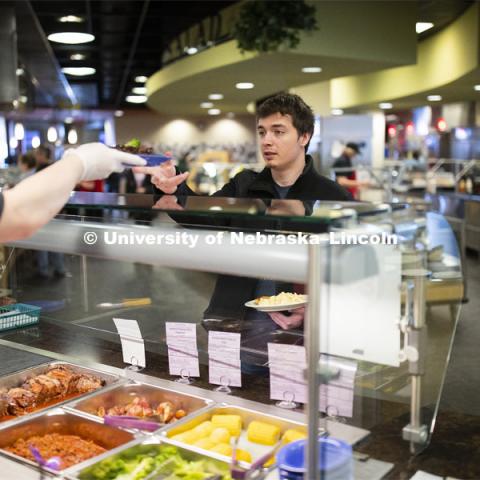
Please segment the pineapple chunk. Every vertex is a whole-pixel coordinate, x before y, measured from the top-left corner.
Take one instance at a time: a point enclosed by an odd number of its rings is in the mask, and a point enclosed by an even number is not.
[[[213,432],[214,428],[213,423],[209,421],[205,421],[195,427],[191,430],[197,437],[197,439],[205,438],[207,437]]]
[[[247,451],[241,449],[237,449],[236,452],[236,460],[239,461],[243,461],[249,463],[253,462],[252,461],[252,457],[251,454]]]
[[[229,456],[233,455],[232,454],[233,449],[232,449],[231,445],[230,445],[226,443],[221,443],[210,449],[210,451],[218,453],[222,455]]]
[[[188,430],[188,431],[172,436],[172,440],[175,440],[179,442],[188,444],[192,444],[199,439],[197,435],[191,430]]]
[[[210,435],[209,439],[215,444],[224,443],[229,443],[231,437],[230,433],[228,429],[224,427],[216,427]]]
[[[308,438],[306,434],[300,431],[292,429],[287,429],[284,433],[282,437],[282,444],[287,444],[297,440]]]
[[[215,443],[213,442],[208,438],[204,438],[197,440],[193,445],[197,447],[202,449],[209,450],[215,446]]]
[[[240,415],[228,415],[213,415],[211,421],[215,427],[223,427],[229,430],[229,431],[232,436],[239,436],[241,432],[242,428],[242,421]]]
[[[247,432],[248,440],[254,443],[271,446],[278,442],[280,433],[279,427],[272,425],[268,423],[257,421],[253,421],[249,424]]]

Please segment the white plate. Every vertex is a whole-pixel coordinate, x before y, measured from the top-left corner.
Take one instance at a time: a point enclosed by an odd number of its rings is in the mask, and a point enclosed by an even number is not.
[[[285,304],[273,305],[268,305],[268,306],[256,304],[255,299],[245,303],[245,306],[255,309],[262,312],[276,312],[290,310],[302,307],[306,305],[308,301]]]

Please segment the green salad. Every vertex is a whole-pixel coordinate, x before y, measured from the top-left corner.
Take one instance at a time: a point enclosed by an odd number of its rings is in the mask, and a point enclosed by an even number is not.
[[[221,480],[231,480],[229,466],[213,459],[204,458],[197,460],[186,460],[176,447],[168,445],[142,445],[137,447],[133,447],[124,452],[104,460],[82,471],[78,478],[82,480],[140,480],[144,479],[151,480],[159,479],[164,480],[207,480],[215,475],[221,475]]]

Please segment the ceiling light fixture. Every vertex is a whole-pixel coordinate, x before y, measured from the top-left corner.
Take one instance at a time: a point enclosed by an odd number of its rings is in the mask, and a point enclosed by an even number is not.
[[[14,127],[14,134],[15,138],[19,141],[23,140],[25,135],[25,132],[23,124],[19,122],[20,123],[16,123]]]
[[[28,97],[24,95],[22,95],[19,97],[19,101],[24,104],[26,104],[28,101]]]
[[[474,87],[475,92],[476,91],[480,91],[480,84],[476,85]]]
[[[208,97],[211,100],[222,100],[224,97],[224,95],[219,93],[215,93],[208,95]]]
[[[434,24],[430,22],[417,22],[416,25],[416,33],[419,34],[424,32],[430,29],[434,26]]]
[[[122,110],[116,110],[114,113],[115,117],[117,117],[118,118],[123,116],[124,115],[124,111]]]
[[[68,132],[67,139],[68,143],[74,145],[72,144],[76,144],[78,141],[78,136],[77,131],[73,128]]]
[[[213,107],[215,105],[211,102],[202,102],[200,105],[201,108],[208,109]]]
[[[193,55],[197,53],[198,52],[198,48],[194,47],[186,47],[185,52],[189,55]]]
[[[52,126],[48,128],[47,135],[47,140],[51,143],[55,143],[58,138],[58,134],[56,128],[53,126]]]
[[[240,83],[236,83],[236,88],[239,89],[252,89],[254,88],[254,84],[250,82],[238,82]]]
[[[132,103],[139,104],[144,103],[147,101],[147,97],[144,95],[129,95],[125,98],[128,103]]]
[[[79,16],[73,15],[68,15],[57,18],[59,19],[57,20],[62,23],[82,23],[84,20],[84,18]]]
[[[221,111],[220,109],[212,108],[213,109],[209,109],[208,112],[209,115],[218,115],[222,112]]]
[[[321,67],[304,67],[303,69],[302,67],[302,72],[305,73],[319,73],[323,70],[322,69]]]
[[[62,67],[62,72],[68,75],[75,76],[87,76],[92,75],[96,73],[96,69],[92,67],[64,67],[63,69]]]
[[[393,104],[389,102],[382,102],[378,105],[380,109],[384,109],[384,110],[393,108]]]
[[[145,83],[148,79],[148,77],[141,75],[140,76],[136,76],[135,78],[135,82],[140,83]]]
[[[332,115],[337,116],[343,115],[344,111],[342,109],[336,108],[334,109],[332,109],[331,112]]]
[[[428,101],[440,101],[442,100],[442,96],[440,95],[428,95],[427,98]]]
[[[77,53],[75,54],[70,55],[70,59],[74,61],[80,61],[85,59],[86,57],[86,55],[84,54]]]
[[[23,68],[17,68],[16,71],[16,75],[19,76],[23,75],[25,72]]]
[[[146,87],[136,87],[132,88],[132,93],[140,95],[144,95],[148,92],[147,91]]]
[[[80,32],[60,32],[56,33],[49,34],[47,38],[52,42],[66,44],[80,44],[92,42],[96,38],[92,34]]]
[[[40,146],[41,142],[40,137],[36,135],[37,136],[32,137],[31,144],[32,148],[36,149],[37,148]]]

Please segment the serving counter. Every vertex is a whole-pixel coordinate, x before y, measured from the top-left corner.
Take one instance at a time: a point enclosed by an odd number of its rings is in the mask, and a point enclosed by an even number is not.
[[[454,236],[438,215],[429,213],[422,219],[407,205],[340,204],[252,199],[188,199],[161,197],[75,194],[68,207],[74,215],[59,217],[30,239],[14,244],[16,262],[7,266],[11,297],[28,304],[48,295],[58,308],[45,307],[38,325],[1,334],[0,352],[8,349],[70,361],[80,366],[94,363],[103,371],[121,373],[124,378],[199,397],[208,401],[248,409],[304,425],[318,424],[321,433],[345,440],[355,447],[355,478],[397,478],[423,462],[413,456],[426,449],[432,439],[444,377],[457,320],[458,308],[453,318],[440,306],[432,308],[427,317],[422,317],[426,291],[419,292],[428,280],[428,267],[434,265],[438,271],[450,271],[448,279],[436,278],[436,282],[462,281],[458,249],[445,250],[443,238]],[[221,309],[254,298],[255,289],[244,292],[224,288],[225,277],[246,290],[252,278],[288,291],[299,291],[296,284],[305,284],[309,299],[305,320],[307,328],[318,333],[306,337],[307,369],[311,376],[306,388],[309,396],[307,417],[298,398],[294,412],[276,407],[270,397],[267,344],[304,345],[303,329],[282,330],[266,317],[253,318],[243,304],[236,310]],[[229,395],[213,391],[218,385],[209,384],[208,332],[241,333],[242,386]],[[200,374],[193,385],[181,385],[169,374],[165,322],[197,323],[196,329]],[[68,254],[72,276],[59,283],[60,299],[48,288],[31,285],[21,271],[27,254],[23,249],[47,249]],[[120,341],[112,318],[137,319],[145,343],[147,367],[140,373],[124,369]],[[394,233],[400,241],[398,245],[342,244],[336,242],[345,233],[370,239]],[[338,364],[337,381],[349,367],[355,372],[352,383],[335,384],[335,379],[324,373]],[[151,304],[129,308],[121,301],[135,296],[151,298]],[[254,236],[255,241],[232,244],[232,238],[240,232]],[[163,245],[138,244],[139,239],[151,234]],[[338,388],[345,388],[350,392],[340,410]],[[195,249],[182,242],[182,233],[196,239]],[[124,244],[104,241],[108,234],[126,239]],[[96,218],[86,218],[80,209],[96,209]],[[113,307],[104,311],[98,304],[112,299]],[[299,232],[317,241],[306,244]],[[92,232],[105,242],[90,242]],[[296,234],[291,244],[278,240]],[[164,242],[172,234],[176,241],[169,245]],[[217,304],[219,291],[224,293],[223,302]],[[311,269],[317,251],[317,268]],[[229,458],[209,455],[222,462]],[[386,453],[381,445],[392,445]],[[314,383],[322,383],[320,393]],[[264,237],[272,240],[262,244]]]

